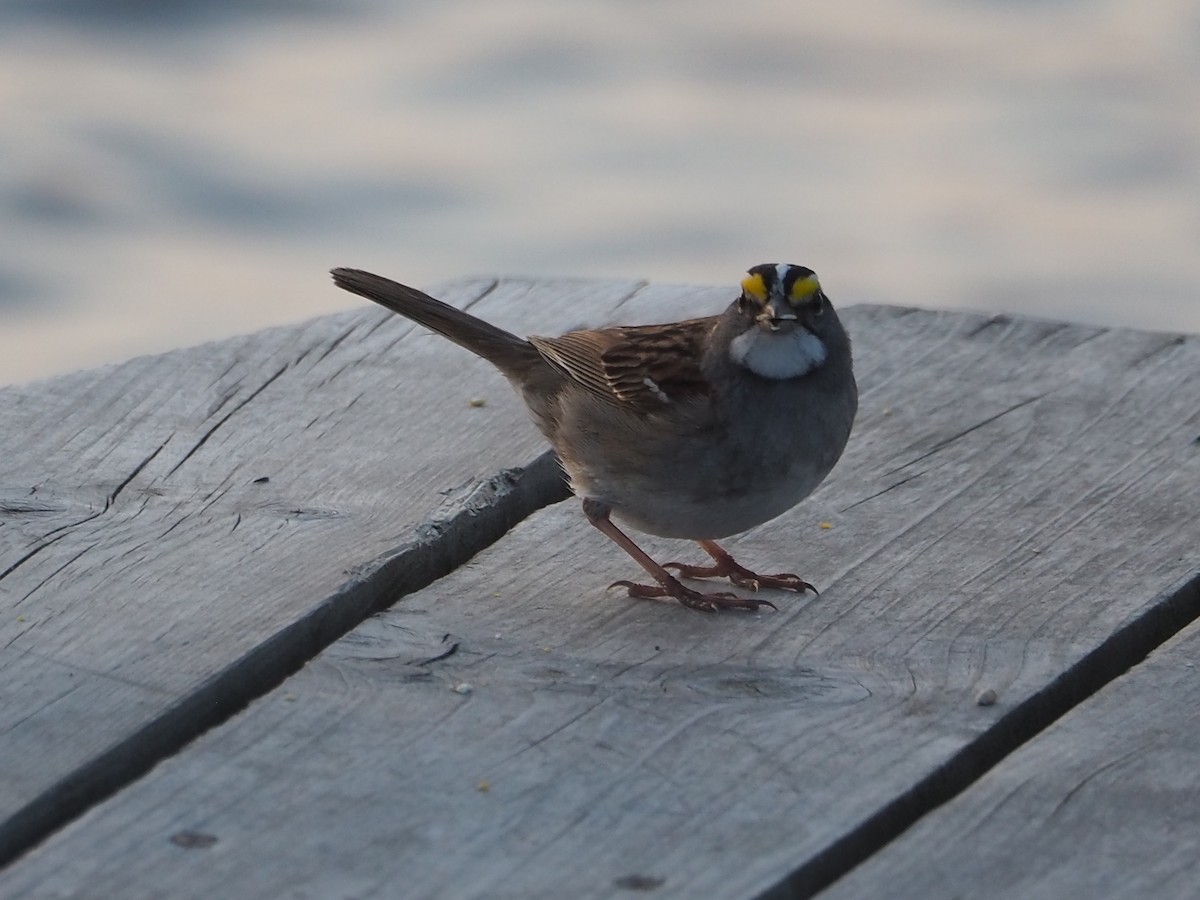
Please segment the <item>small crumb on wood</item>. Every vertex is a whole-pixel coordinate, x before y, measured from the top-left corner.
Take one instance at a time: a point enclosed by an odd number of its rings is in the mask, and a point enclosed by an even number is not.
[[[489,781],[485,780],[481,780],[478,784],[476,789],[482,793],[486,793],[490,791],[490,785]]]
[[[820,522],[818,527],[823,530],[828,530],[833,528],[833,525],[829,522],[823,521]]]
[[[982,691],[978,696],[976,702],[978,706],[985,707],[994,705],[997,701],[998,697],[997,692],[993,689],[989,688]]]
[[[462,682],[452,687],[452,690],[456,693],[462,695],[470,694],[473,690],[472,684]]]
[[[255,484],[264,484],[269,483],[270,479],[269,476],[261,476],[254,479],[253,482]]]
[[[294,694],[289,692],[284,695],[284,700],[287,702],[295,702],[297,698]]]
[[[478,397],[473,397],[468,400],[469,407],[476,408],[481,408],[486,406],[487,402],[486,398]]]

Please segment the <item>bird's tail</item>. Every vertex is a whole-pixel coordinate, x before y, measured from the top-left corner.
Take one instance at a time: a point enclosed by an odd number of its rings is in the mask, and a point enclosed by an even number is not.
[[[334,268],[331,273],[336,286],[367,298],[436,332],[494,364],[505,374],[515,373],[540,357],[530,343],[506,331],[408,286],[362,270],[347,268]]]

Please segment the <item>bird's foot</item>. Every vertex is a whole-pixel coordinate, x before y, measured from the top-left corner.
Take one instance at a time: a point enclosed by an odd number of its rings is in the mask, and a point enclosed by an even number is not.
[[[764,588],[791,590],[801,594],[807,591],[819,594],[815,587],[795,574],[785,573],[766,575],[755,573],[736,562],[732,556],[712,541],[700,541],[700,545],[714,560],[714,566],[696,566],[673,562],[664,563],[662,567],[674,570],[681,577],[698,579],[727,577],[733,585],[755,591]]]
[[[668,583],[661,585],[650,585],[640,584],[625,580],[617,581],[610,585],[609,589],[620,586],[626,588],[630,597],[649,599],[669,597],[677,600],[687,608],[705,612],[715,612],[722,609],[734,609],[755,611],[764,606],[777,609],[771,602],[753,597],[743,597],[730,592],[702,593],[688,588],[673,578]]]

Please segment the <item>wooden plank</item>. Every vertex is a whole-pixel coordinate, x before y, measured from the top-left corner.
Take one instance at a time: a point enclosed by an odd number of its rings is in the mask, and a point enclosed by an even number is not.
[[[602,897],[651,887],[658,897],[744,897],[773,888],[803,897],[866,854],[935,801],[946,774],[986,767],[996,745],[1025,738],[1037,711],[1054,716],[1095,678],[1113,678],[1141,651],[1127,635],[1167,633],[1187,618],[1169,598],[1200,570],[1193,502],[1200,472],[1194,439],[1200,431],[1200,340],[1041,321],[858,307],[847,312],[864,390],[859,423],[846,456],[825,485],[798,509],[732,543],[747,564],[796,569],[823,589],[821,599],[779,597],[780,613],[710,616],[603,592],[608,581],[637,574],[632,563],[585,524],[573,501],[540,511],[470,563],[360,626],[276,690],[38,848],[0,877],[0,889],[140,897],[186,888],[194,896]],[[679,543],[645,541],[661,558],[690,555]],[[994,706],[975,702],[985,689],[997,693]]]
[[[1200,627],[1192,625],[1148,660],[1058,721],[945,807],[930,814],[898,840],[832,887],[827,898],[882,896],[901,898],[959,897],[1028,898],[1195,898],[1200,892],[1195,849],[1200,845],[1200,668]],[[1200,605],[1200,584],[1188,600]]]
[[[367,303],[363,310],[0,392],[0,674],[6,687],[0,729],[0,861],[273,684],[398,592],[427,583],[496,537],[532,509],[563,494],[554,462],[524,471],[546,448],[506,384],[487,364]],[[634,282],[542,282],[485,280],[448,286],[447,297],[503,324],[556,330],[607,317],[644,285]],[[386,583],[367,576],[385,559],[401,578]],[[701,297],[715,308],[728,290]]]

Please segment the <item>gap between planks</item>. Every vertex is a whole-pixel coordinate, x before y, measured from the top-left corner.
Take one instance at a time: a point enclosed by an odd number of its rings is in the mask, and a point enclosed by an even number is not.
[[[570,494],[554,454],[548,450],[527,466],[503,470],[455,491],[425,525],[418,527],[415,537],[351,576],[335,593],[220,672],[161,715],[42,793],[0,824],[0,868],[7,865],[94,806],[136,780],[210,729],[220,725],[301,669],[320,652],[374,614],[438,580],[498,540],[516,524],[543,507],[565,500]]]
[[[760,893],[755,900],[798,900],[813,897],[885,847],[929,813],[957,797],[1016,750],[1113,681],[1129,672],[1175,635],[1200,618],[1200,574],[1164,593],[1149,609],[1120,628],[1047,685],[1009,711],[937,769],[892,800],[770,888]]]

